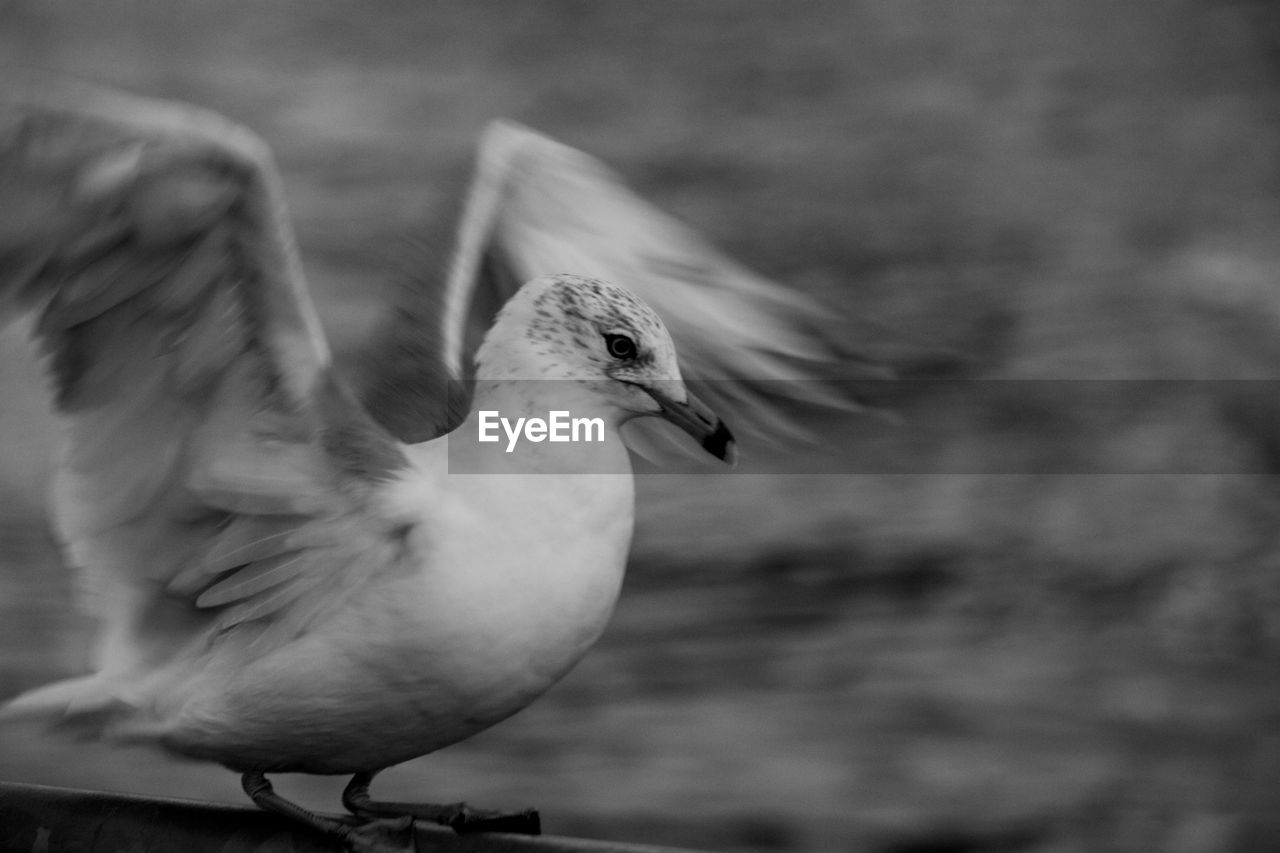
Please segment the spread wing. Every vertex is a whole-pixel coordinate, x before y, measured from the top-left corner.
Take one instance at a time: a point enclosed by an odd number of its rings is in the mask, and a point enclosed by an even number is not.
[[[447,379],[467,376],[470,358],[493,312],[525,281],[544,274],[566,272],[603,278],[629,287],[662,316],[674,340],[686,379],[695,380],[700,394],[734,425],[771,437],[791,431],[796,400],[836,405],[839,401],[819,379],[837,358],[858,369],[846,379],[885,375],[882,371],[831,344],[831,314],[805,295],[757,275],[718,250],[693,231],[632,192],[615,172],[593,157],[522,126],[506,121],[493,123],[483,136],[445,290],[415,294],[422,305],[404,310],[404,322],[392,323],[376,361],[377,384],[368,400],[373,414],[406,441],[433,437],[420,431],[432,414],[444,411],[439,392]],[[422,411],[405,417],[415,400]],[[440,319],[437,329],[423,318]],[[422,339],[424,328],[437,339]],[[397,332],[413,328],[417,337]],[[427,376],[436,391],[423,387]],[[438,424],[440,432],[454,424]]]
[[[194,108],[62,84],[42,83],[0,96],[0,310],[31,312],[63,432],[52,507],[59,531],[106,624],[98,662],[102,671],[124,673],[172,654],[177,644],[246,625],[278,640],[294,635],[373,573],[394,570],[399,550],[395,523],[378,515],[369,496],[406,463],[401,447],[363,412],[331,374],[329,353],[305,285],[271,156],[257,137],[217,116]]]

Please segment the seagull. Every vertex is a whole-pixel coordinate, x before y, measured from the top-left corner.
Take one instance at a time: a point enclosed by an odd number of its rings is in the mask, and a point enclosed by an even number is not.
[[[732,463],[736,443],[724,421],[688,389],[686,374],[714,378],[727,408],[745,421],[784,422],[786,403],[749,394],[750,381],[799,378],[830,353],[812,330],[823,312],[811,301],[745,269],[640,197],[599,160],[520,125],[496,122],[483,137],[450,268],[429,302],[432,325],[416,330],[432,351],[403,376],[374,389],[379,405],[369,407],[338,375],[308,291],[271,151],[255,134],[210,111],[76,83],[43,80],[0,93],[0,316],[29,315],[50,383],[60,439],[49,514],[100,625],[91,673],[30,690],[0,707],[0,721],[40,720],[113,741],[140,742],[239,772],[253,802],[355,843],[361,823],[314,814],[274,793],[267,773],[350,774],[343,803],[362,819],[393,813],[368,796],[375,773],[469,737],[518,712],[563,677],[603,632],[618,596],[632,535],[635,489],[622,426],[643,417],[666,421],[713,457]],[[600,425],[600,442],[544,442],[528,427],[518,448],[483,437],[486,416],[527,423],[559,411]],[[458,804],[417,811],[458,830],[537,826]],[[473,350],[474,305],[485,290],[504,302]]]

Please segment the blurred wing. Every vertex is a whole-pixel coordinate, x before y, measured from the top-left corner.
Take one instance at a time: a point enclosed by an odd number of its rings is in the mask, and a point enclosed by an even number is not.
[[[805,295],[763,278],[721,253],[693,231],[632,192],[616,173],[595,158],[514,123],[498,121],[487,130],[480,148],[477,170],[465,211],[446,291],[443,342],[449,371],[464,374],[463,354],[473,351],[467,339],[469,310],[475,293],[496,292],[503,301],[527,280],[548,273],[568,272],[611,280],[632,289],[664,318],[675,342],[685,376],[732,425],[773,438],[795,430],[791,416],[796,400],[836,406],[841,400],[819,379],[837,354],[821,330],[830,326],[830,314]]]
[[[439,437],[451,431],[464,420],[469,410],[469,392],[460,374],[452,372],[443,355],[443,323],[446,292],[435,278],[422,278],[420,271],[437,268],[436,259],[420,245],[409,245],[415,257],[410,265],[415,272],[402,288],[393,306],[368,346],[360,353],[356,363],[356,384],[361,390],[361,401],[378,423],[404,443],[418,443]],[[490,312],[473,311],[472,317],[492,317],[496,307]]]
[[[371,490],[406,464],[400,446],[371,421],[331,376],[327,346],[305,287],[275,170],[263,142],[220,117],[190,107],[58,84],[0,96],[0,309],[33,311],[63,430],[53,510],[62,537],[106,621],[99,668],[118,673],[172,654],[180,641],[251,623],[278,638],[292,635],[363,579],[393,563],[399,551],[394,526],[371,509]]]

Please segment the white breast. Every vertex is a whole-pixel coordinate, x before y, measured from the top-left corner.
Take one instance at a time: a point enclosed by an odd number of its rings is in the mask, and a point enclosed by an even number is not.
[[[495,677],[522,680],[558,679],[599,635],[611,613],[619,591],[632,532],[634,487],[628,475],[480,475],[451,477],[451,501],[438,518],[420,528],[413,545],[425,556],[422,591],[429,600],[424,609],[439,626],[431,631],[463,668],[483,671],[480,682]]]

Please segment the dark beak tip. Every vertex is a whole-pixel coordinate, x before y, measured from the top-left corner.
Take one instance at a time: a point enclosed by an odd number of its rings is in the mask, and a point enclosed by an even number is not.
[[[737,458],[736,444],[733,435],[723,422],[718,422],[715,429],[702,443],[702,447],[709,453],[725,462],[732,467],[736,466]]]
[[[643,387],[659,405],[663,417],[694,437],[705,451],[732,466],[736,465],[736,446],[733,435],[723,421],[690,393],[685,402],[677,402],[657,387]]]

